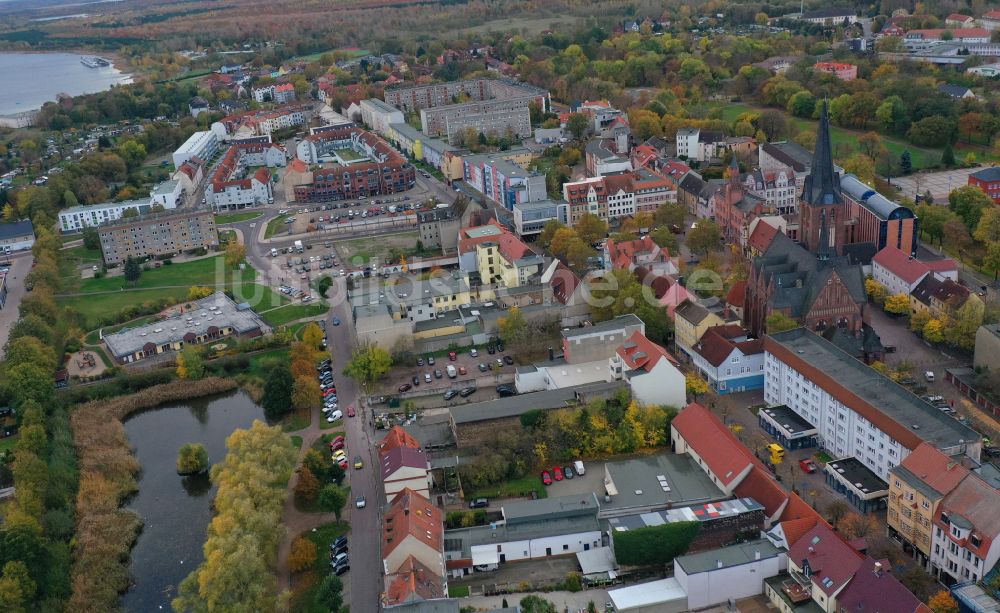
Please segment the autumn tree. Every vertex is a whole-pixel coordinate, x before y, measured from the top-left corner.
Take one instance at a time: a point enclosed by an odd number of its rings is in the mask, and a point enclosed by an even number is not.
[[[983,258],[983,266],[985,270],[994,272],[994,280],[996,280],[1000,274],[1000,242],[992,242],[987,247],[986,253]]]
[[[294,490],[294,494],[297,501],[302,504],[311,504],[316,501],[320,488],[320,484],[317,478],[308,468],[300,467],[297,472],[298,478]]]
[[[608,232],[607,224],[594,214],[590,213],[584,213],[574,226],[573,229],[581,240],[589,245],[595,244],[604,238]]]
[[[885,300],[883,309],[888,313],[899,315],[908,313],[910,309],[909,297],[903,293],[888,296]]]
[[[928,607],[935,613],[959,613],[960,608],[957,602],[948,590],[942,588],[932,596],[928,601]]]
[[[500,338],[505,342],[513,346],[517,346],[526,342],[530,338],[530,334],[528,324],[520,308],[514,306],[509,309],[505,315],[499,318],[498,325]]]
[[[871,301],[879,305],[883,304],[888,294],[887,289],[885,286],[872,278],[867,278],[865,281],[865,289],[868,296]]]
[[[685,375],[685,386],[687,394],[691,396],[696,403],[699,396],[708,393],[709,389],[708,383],[703,379],[693,372],[690,372]]]
[[[304,343],[316,350],[319,351],[322,342],[325,335],[322,329],[319,325],[314,322],[309,322],[302,331],[302,339]]]
[[[365,390],[369,391],[374,382],[386,374],[392,366],[392,358],[386,350],[372,343],[367,343],[356,346],[353,350],[351,357],[344,370],[344,374],[362,383]]]
[[[992,243],[1000,242],[1000,206],[994,206],[992,205],[985,208],[982,213],[973,233],[973,238],[978,241],[988,245]]]
[[[207,450],[203,444],[199,443],[189,443],[183,445],[179,450],[176,464],[177,472],[182,475],[194,474],[207,470],[209,463],[209,456]]]
[[[800,327],[802,325],[795,320],[781,312],[775,311],[766,317],[765,322],[766,330],[768,334],[775,334],[784,331]]]
[[[968,351],[974,350],[976,333],[983,323],[985,311],[985,304],[975,296],[970,296],[954,314],[954,319],[945,331],[945,339],[953,345]]]
[[[703,219],[698,222],[697,227],[688,232],[687,241],[687,245],[690,250],[695,253],[704,254],[717,250],[720,246],[721,238],[721,233],[718,225],[710,220]]]
[[[844,539],[849,540],[867,537],[879,533],[880,529],[877,518],[873,515],[861,514],[852,512],[845,515],[837,522],[836,526],[839,533]]]
[[[35,595],[37,588],[37,584],[32,578],[27,565],[22,561],[9,561],[3,567],[0,577],[0,610],[15,613],[26,612]]]
[[[931,317],[930,313],[925,309],[920,309],[914,311],[910,318],[910,330],[922,336],[924,328]]]
[[[925,340],[932,343],[940,343],[944,341],[944,328],[943,323],[940,319],[932,318],[928,320],[923,329],[922,334]]]
[[[293,387],[291,399],[293,408],[301,411],[308,410],[319,406],[321,399],[321,391],[319,383],[314,376],[296,377]]]
[[[308,569],[312,567],[316,561],[317,555],[315,544],[310,540],[300,536],[294,539],[291,545],[291,550],[288,557],[288,561],[289,567],[292,572],[300,572]]]
[[[188,291],[187,299],[190,301],[198,300],[212,295],[216,291],[212,288],[203,286],[191,286]]]
[[[201,349],[195,345],[187,344],[180,352],[176,360],[176,372],[178,377],[182,379],[199,379],[203,377],[205,373],[205,368],[204,361]]]
[[[548,249],[556,233],[561,229],[565,228],[564,224],[555,219],[547,221],[538,238],[538,243]]]
[[[230,240],[226,247],[224,256],[226,264],[230,267],[235,267],[245,259],[246,255],[246,249],[245,245],[237,240]]]

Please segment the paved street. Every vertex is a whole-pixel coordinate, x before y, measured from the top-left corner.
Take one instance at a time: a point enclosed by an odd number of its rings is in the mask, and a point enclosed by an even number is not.
[[[3,358],[4,348],[8,341],[10,329],[19,317],[19,305],[25,293],[24,284],[24,279],[30,271],[33,261],[33,254],[28,251],[10,257],[11,267],[6,277],[7,297],[4,305],[0,310],[0,359]]]

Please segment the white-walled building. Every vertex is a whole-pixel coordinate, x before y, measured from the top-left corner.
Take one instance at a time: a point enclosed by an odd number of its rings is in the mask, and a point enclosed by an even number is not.
[[[35,241],[35,236],[31,220],[21,220],[10,223],[0,223],[0,252],[13,252],[31,249]]]
[[[95,227],[105,222],[118,220],[126,209],[134,209],[140,214],[147,214],[151,209],[150,198],[119,202],[107,203],[95,205],[71,207],[60,212],[59,217],[60,230],[64,233],[72,233],[81,231],[84,227]]]
[[[763,580],[777,575],[787,568],[787,553],[766,540],[761,539],[721,548],[677,557],[674,561],[674,575],[681,587],[687,595],[687,610],[698,610],[761,594],[763,593]]]
[[[930,560],[930,570],[935,576],[949,584],[947,576],[956,582],[978,581],[993,568],[1000,558],[1000,492],[977,475],[969,475],[944,497],[933,520],[932,550]]]
[[[380,465],[381,477],[384,485],[387,502],[391,502],[397,494],[408,488],[427,498],[430,498],[431,477],[429,460],[426,454],[419,448],[400,446],[380,454]]]
[[[676,134],[676,153],[677,157],[692,159],[696,159],[698,155],[698,143],[700,130],[696,128],[680,128]]]
[[[892,246],[887,246],[874,255],[872,262],[872,278],[887,288],[889,295],[900,294],[910,295],[925,277],[930,274],[942,282],[946,277],[957,282],[957,265],[954,260],[947,258],[930,262],[923,262]]]
[[[686,404],[685,376],[679,369],[675,360],[664,348],[646,338],[642,332],[636,331],[623,342],[609,360],[609,365],[616,379],[628,381],[634,399],[643,404],[652,405],[664,405],[679,408]]]
[[[785,405],[818,429],[819,444],[832,456],[838,458],[854,457],[881,479],[888,480],[889,469],[899,464],[910,451],[926,440],[948,455],[966,455],[979,462],[982,444],[981,435],[927,403],[909,391],[814,333],[799,328],[767,336],[764,340],[765,360],[764,398],[768,406]]]
[[[157,204],[167,209],[174,209],[180,204],[183,188],[181,181],[177,180],[167,180],[156,185],[151,193],[151,204]]]
[[[362,100],[359,105],[363,122],[370,128],[377,133],[383,136],[387,137],[390,132],[390,124],[401,124],[405,123],[405,118],[401,110],[383,101],[375,98]]]
[[[696,369],[717,393],[724,394],[761,389],[764,384],[764,354],[761,340],[748,338],[746,333],[738,324],[710,327],[692,348],[689,354]]]
[[[172,157],[175,168],[179,168],[183,163],[196,156],[202,160],[210,160],[218,150],[219,145],[218,136],[210,130],[204,131],[196,132],[183,144],[173,153]]]

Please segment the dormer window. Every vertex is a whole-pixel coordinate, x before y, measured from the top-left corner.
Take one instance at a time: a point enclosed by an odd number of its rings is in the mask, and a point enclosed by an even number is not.
[[[947,525],[950,525],[950,522],[948,516],[945,512],[941,512],[941,522]]]

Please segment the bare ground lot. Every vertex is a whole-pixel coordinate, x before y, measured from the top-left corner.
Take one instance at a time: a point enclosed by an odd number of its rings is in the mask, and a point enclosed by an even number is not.
[[[361,238],[337,242],[336,247],[341,261],[348,263],[352,267],[368,265],[373,259],[377,259],[379,265],[384,263],[392,250],[396,249],[405,250],[410,250],[414,249],[418,240],[418,232],[412,231],[380,236],[376,238]]]

